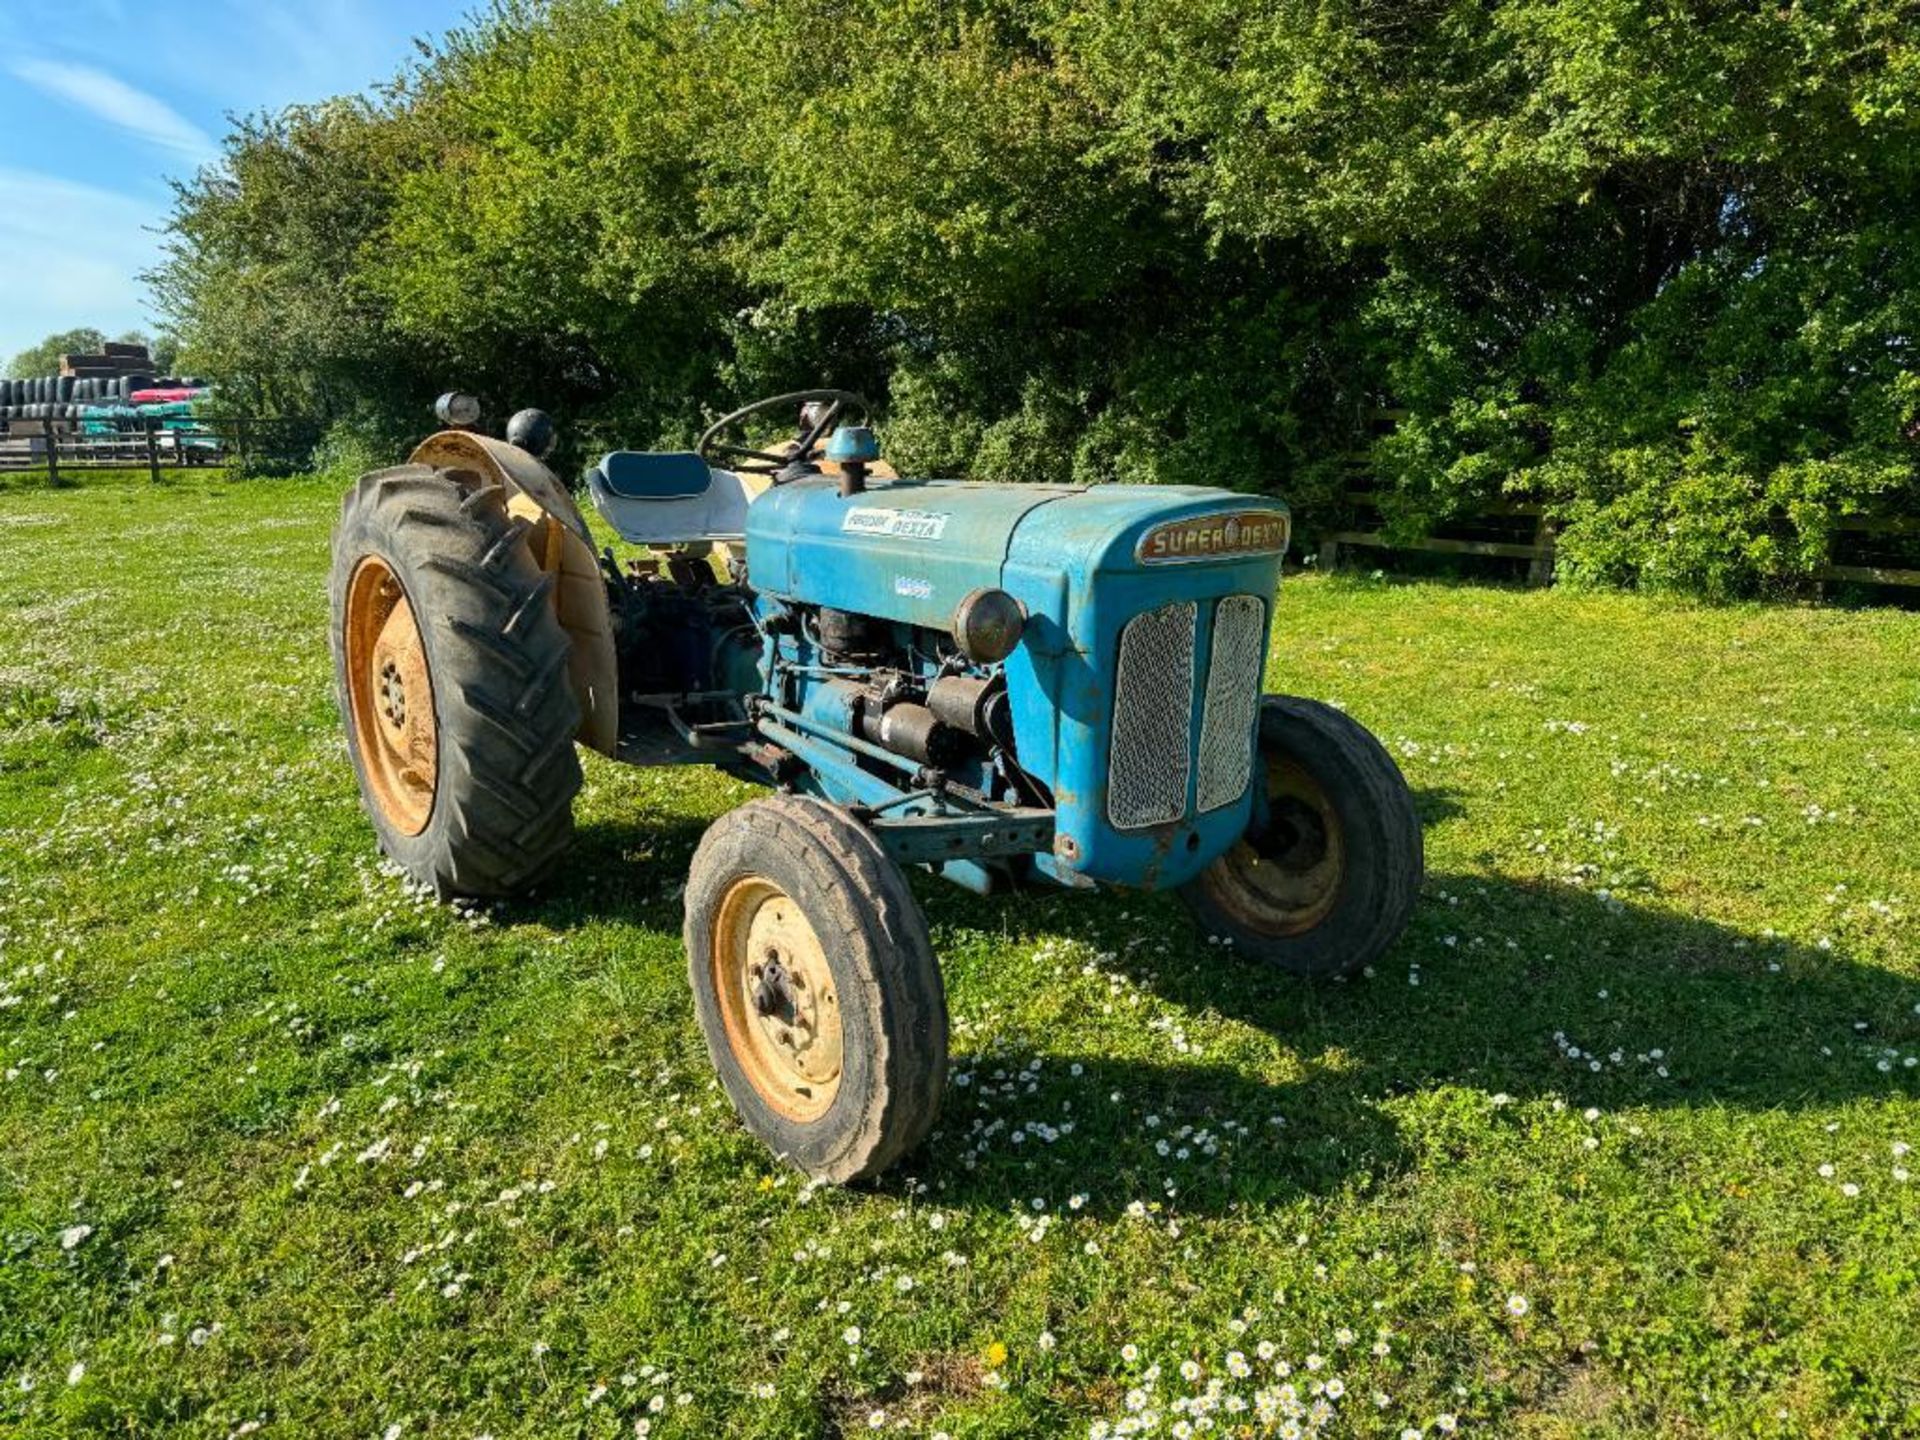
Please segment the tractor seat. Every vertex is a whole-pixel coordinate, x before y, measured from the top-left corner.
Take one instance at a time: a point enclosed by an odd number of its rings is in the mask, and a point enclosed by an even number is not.
[[[706,494],[711,485],[712,472],[704,461],[693,452],[649,452],[615,451],[604,456],[595,469],[604,487],[613,497],[628,500],[679,500]]]
[[[746,509],[755,492],[734,472],[713,469],[692,452],[650,452],[612,451],[587,474],[589,492],[600,515],[629,543],[656,546],[739,539],[744,535]]]

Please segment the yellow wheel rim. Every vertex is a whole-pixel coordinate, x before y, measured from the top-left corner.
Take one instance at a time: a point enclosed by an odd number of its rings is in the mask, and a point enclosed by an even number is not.
[[[437,726],[427,654],[413,608],[397,576],[384,560],[370,555],[358,563],[349,582],[344,623],[344,643],[350,718],[373,803],[393,829],[408,837],[421,833],[431,814],[437,778]]]
[[[722,897],[713,931],[711,977],[730,1051],[762,1099],[781,1116],[796,1123],[812,1122],[827,1112],[838,1093],[842,1072],[842,1023],[835,981],[819,938],[797,903],[770,879],[750,875],[735,882]]]
[[[1256,933],[1287,937],[1308,931],[1323,922],[1339,900],[1345,876],[1346,853],[1341,825],[1328,793],[1299,764],[1271,755],[1265,763],[1269,820],[1262,835],[1245,837],[1205,873],[1204,881],[1213,897],[1234,919]]]

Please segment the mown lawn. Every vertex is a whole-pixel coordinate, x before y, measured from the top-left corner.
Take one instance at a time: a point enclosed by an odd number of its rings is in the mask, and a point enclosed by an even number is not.
[[[677,930],[684,865],[704,824],[752,792],[705,772],[646,773],[590,762],[572,870],[543,897],[480,915],[434,907],[381,867],[359,813],[330,692],[322,590],[333,488],[199,477],[0,492],[0,1432],[36,1436],[735,1436],[1165,1434],[1811,1435],[1920,1433],[1920,1024],[1920,615],[1683,607],[1630,598],[1356,580],[1288,582],[1271,685],[1339,701],[1384,736],[1422,798],[1431,877],[1410,936],[1377,975],[1318,989],[1266,973],[1206,942],[1169,898],[978,898],[921,886],[952,996],[957,1064],[942,1131],[906,1172],[862,1193],[812,1189],[771,1163],[719,1096],[691,1015]]]

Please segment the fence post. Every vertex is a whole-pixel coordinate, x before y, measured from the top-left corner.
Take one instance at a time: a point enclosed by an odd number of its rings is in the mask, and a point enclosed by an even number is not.
[[[1528,584],[1536,587],[1552,585],[1553,580],[1555,560],[1556,527],[1544,512],[1539,518],[1535,533],[1535,542],[1539,552],[1529,564]]]
[[[247,467],[247,457],[245,427],[246,423],[244,415],[236,415],[234,422],[234,448],[241,468],[244,472]]]
[[[57,447],[57,434],[53,423],[50,419],[43,426],[46,447],[49,482],[50,486],[57,486],[59,479]]]
[[[144,427],[146,449],[150,478],[153,483],[158,484],[160,480],[159,464],[156,439],[157,420],[149,416]]]

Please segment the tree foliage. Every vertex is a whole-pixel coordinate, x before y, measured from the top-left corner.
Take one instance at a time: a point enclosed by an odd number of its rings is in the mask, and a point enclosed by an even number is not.
[[[992,478],[1211,482],[1286,493],[1310,524],[1337,520],[1354,458],[1374,475],[1390,525],[1412,532],[1518,493],[1548,505],[1572,576],[1732,595],[1810,571],[1842,516],[1914,505],[1920,394],[1912,350],[1920,319],[1920,50],[1903,0],[1803,0],[1767,7],[1681,0],[501,0],[374,101],[329,101],[238,125],[221,164],[181,190],[157,290],[196,364],[284,405],[321,405],[377,430],[405,431],[437,388],[480,387],[499,408],[538,401],[557,411],[580,443],[683,441],[702,415],[755,392],[807,383],[856,384],[888,399],[890,448],[910,465]]]
[[[59,372],[63,355],[98,353],[106,338],[103,332],[94,328],[82,327],[49,335],[39,343],[15,355],[5,372],[8,376],[31,377],[51,375]]]
[[[98,355],[109,339],[103,331],[91,327],[81,327],[51,335],[14,357],[4,372],[8,376],[33,377],[58,373],[65,355]],[[112,337],[115,342],[148,346],[156,374],[170,372],[177,358],[178,344],[174,338],[164,334],[157,340],[150,340],[145,332],[134,330]]]

